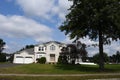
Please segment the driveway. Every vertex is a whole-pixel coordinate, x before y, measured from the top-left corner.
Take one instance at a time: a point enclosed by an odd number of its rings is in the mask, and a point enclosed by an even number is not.
[[[19,65],[21,64],[19,64],[7,63],[1,63],[0,66],[0,68],[4,68],[13,67]]]

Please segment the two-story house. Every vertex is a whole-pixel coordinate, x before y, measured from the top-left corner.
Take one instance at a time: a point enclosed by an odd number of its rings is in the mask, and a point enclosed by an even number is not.
[[[15,54],[14,55],[14,59],[13,63],[23,64],[36,63],[38,58],[45,57],[46,57],[46,63],[57,63],[58,61],[59,55],[63,46],[64,47],[67,46],[63,43],[62,43],[55,41],[51,41],[49,42],[44,43],[37,45],[35,45],[35,47],[30,49],[26,49],[22,51],[18,52]]]

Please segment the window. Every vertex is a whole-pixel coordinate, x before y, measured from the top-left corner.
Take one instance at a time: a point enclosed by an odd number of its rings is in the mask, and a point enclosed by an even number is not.
[[[39,47],[39,51],[44,51],[44,47]]]
[[[27,58],[33,58],[31,57],[24,57]]]
[[[41,56],[43,55],[39,55],[39,58],[43,57]]]
[[[24,58],[21,56],[16,56],[16,58]]]
[[[55,46],[53,45],[51,45],[50,48],[50,50],[53,50],[51,51],[55,50]]]
[[[41,58],[43,56],[38,54],[37,57],[37,58]]]

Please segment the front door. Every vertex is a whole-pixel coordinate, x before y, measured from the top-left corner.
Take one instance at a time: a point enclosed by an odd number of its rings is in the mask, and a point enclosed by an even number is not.
[[[55,54],[50,54],[50,61],[55,62]]]

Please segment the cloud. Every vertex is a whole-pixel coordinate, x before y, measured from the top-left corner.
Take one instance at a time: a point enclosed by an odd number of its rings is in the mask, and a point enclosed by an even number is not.
[[[114,41],[109,45],[105,45],[104,48],[104,52],[108,53],[108,55],[111,55],[116,53],[116,51],[120,51],[120,41]]]
[[[16,2],[27,15],[39,17],[43,19],[48,19],[49,21],[52,17],[56,16],[60,19],[62,20],[65,19],[65,16],[68,11],[67,9],[69,8],[72,3],[73,2],[71,2],[67,0],[16,0]]]
[[[104,52],[108,54],[110,56],[116,53],[116,51],[120,51],[120,41],[112,41],[110,45],[104,45]],[[96,54],[97,53],[99,53],[99,47],[98,46],[94,47],[96,46],[89,46],[91,47],[87,47],[86,49],[88,52],[88,56],[92,56]],[[88,38],[80,39],[78,40],[81,41],[81,42],[86,44],[87,45],[98,44],[98,41],[92,41],[87,37]],[[72,39],[71,41],[69,37],[66,37],[63,41],[63,42],[68,43],[72,43],[73,41]]]
[[[16,15],[12,16],[5,16],[0,14],[0,36],[2,36],[12,38],[21,38],[19,39],[29,38],[33,39],[37,41],[43,41],[52,40],[52,29],[47,26],[44,25],[36,22],[36,21],[33,20],[25,17]]]
[[[9,41],[6,45],[4,51],[2,52],[11,53],[15,53],[13,52],[18,51],[25,46],[25,45],[18,42],[13,41]]]

